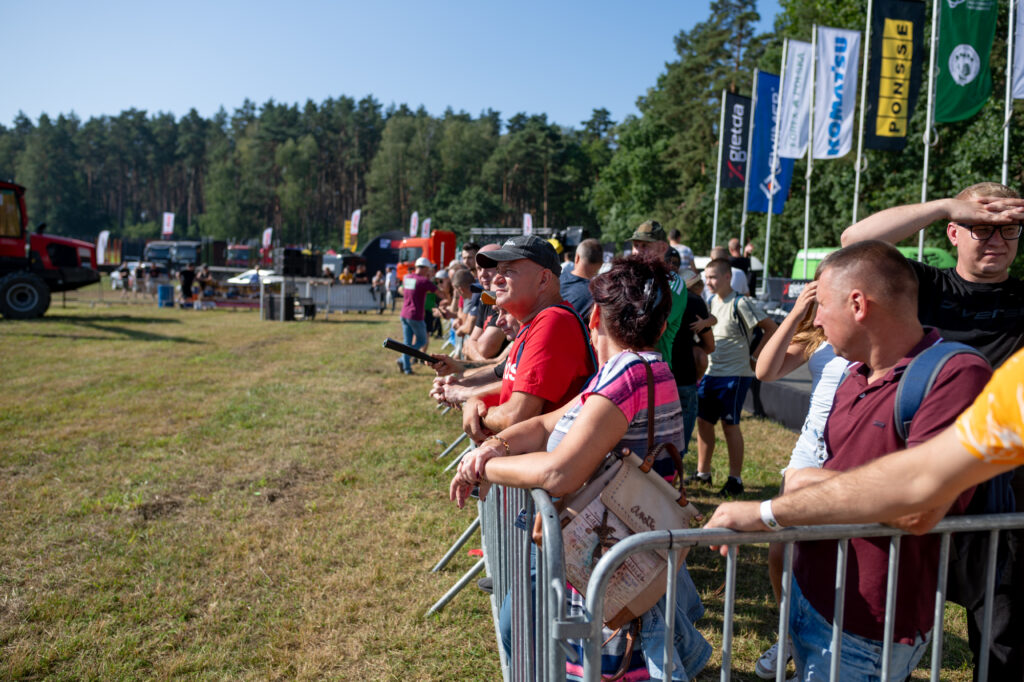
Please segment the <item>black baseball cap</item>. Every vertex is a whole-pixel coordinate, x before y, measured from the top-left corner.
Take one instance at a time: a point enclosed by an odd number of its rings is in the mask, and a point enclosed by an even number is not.
[[[541,266],[550,270],[557,276],[561,276],[561,267],[557,253],[554,248],[549,242],[534,235],[524,235],[511,238],[505,241],[499,249],[476,254],[476,264],[485,268],[493,268],[499,262],[527,259]]]

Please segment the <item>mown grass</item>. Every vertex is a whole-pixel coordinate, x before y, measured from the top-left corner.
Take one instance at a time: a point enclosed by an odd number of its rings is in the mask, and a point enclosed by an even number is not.
[[[185,311],[117,301],[107,290],[99,306],[96,289],[69,294],[66,308],[57,299],[46,318],[24,322],[0,321],[5,354],[0,415],[0,679],[498,679],[500,670],[488,603],[476,588],[466,589],[439,616],[424,617],[426,611],[476,559],[463,552],[439,575],[429,569],[472,518],[450,504],[435,439],[449,441],[459,433],[457,418],[440,416],[426,401],[427,373],[402,377],[379,341],[399,330],[395,315],[334,314],[328,322],[284,324],[260,322],[255,312]],[[735,679],[753,679],[753,663],[772,637],[777,617],[768,586],[764,547],[743,550],[734,656]],[[751,419],[745,426],[748,454],[744,480],[751,500],[772,494],[795,437],[772,423]],[[722,565],[720,557],[704,549],[690,554],[691,571],[709,611],[700,627],[716,646],[720,645]],[[951,612],[946,667],[952,679],[968,679],[962,615]],[[694,500],[708,513],[719,500],[711,494],[693,490]],[[718,654],[701,679],[717,678]]]

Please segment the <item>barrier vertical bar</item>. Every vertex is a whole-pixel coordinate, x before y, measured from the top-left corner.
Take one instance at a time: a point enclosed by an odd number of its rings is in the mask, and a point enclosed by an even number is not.
[[[842,649],[842,639],[845,602],[846,570],[848,557],[849,541],[845,538],[837,541],[837,544],[833,628],[831,646],[830,679],[839,680]]]
[[[728,682],[731,678],[731,654],[733,635],[733,619],[735,603],[736,571],[737,546],[731,543],[729,547],[726,568],[726,589],[723,619],[723,633],[721,675],[722,682]]]
[[[930,678],[934,682],[938,682],[940,678],[943,642],[943,629],[946,586],[948,574],[948,561],[950,550],[951,533],[943,533],[940,545],[939,569],[932,631],[933,635]]]
[[[980,649],[980,661],[978,665],[978,679],[987,680],[990,660],[991,630],[994,601],[994,592],[996,573],[999,529],[990,530],[988,556],[987,560],[984,611]]]
[[[890,676],[893,637],[895,618],[896,596],[898,580],[898,572],[901,541],[900,536],[895,536],[890,539],[885,617],[884,622],[883,651],[881,679],[888,680]]]
[[[783,564],[783,570],[781,580],[781,599],[779,615],[779,633],[778,648],[779,653],[776,666],[776,682],[785,682],[786,678],[787,657],[786,652],[789,639],[789,620],[792,598],[792,575],[793,553],[794,546],[792,542],[787,542],[784,547]]]
[[[665,601],[665,615],[666,627],[664,639],[665,644],[664,649],[662,680],[671,680],[674,666],[674,647],[672,643],[675,641],[675,614],[677,594],[677,581],[676,577],[679,570],[678,553],[670,547],[667,556],[666,590]]]

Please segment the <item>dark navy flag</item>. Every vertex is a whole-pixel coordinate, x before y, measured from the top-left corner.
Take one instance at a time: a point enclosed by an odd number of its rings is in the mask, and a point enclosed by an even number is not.
[[[749,181],[747,210],[751,212],[767,213],[769,205],[769,197],[772,197],[772,212],[781,215],[787,197],[795,159],[782,158],[777,161],[775,183],[771,182],[771,158],[778,114],[779,94],[779,76],[758,70],[756,89],[756,100],[753,113],[754,119],[749,167]]]
[[[724,147],[724,155],[720,181],[723,188],[736,188],[744,186],[746,177],[750,109],[752,103],[750,98],[727,92],[724,103],[724,126],[721,137]]]

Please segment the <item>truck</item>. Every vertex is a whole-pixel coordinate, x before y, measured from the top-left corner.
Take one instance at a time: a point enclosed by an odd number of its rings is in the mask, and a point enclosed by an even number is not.
[[[403,280],[406,274],[413,270],[416,259],[425,256],[438,267],[445,267],[456,255],[456,237],[453,232],[444,230],[435,230],[427,237],[408,237],[401,240],[398,244],[399,253],[398,258],[397,273],[399,281]]]
[[[25,187],[11,182],[0,181],[0,315],[8,319],[29,319],[43,316],[49,307],[52,293],[77,289],[100,281],[100,274],[97,266],[95,245],[86,241],[44,234],[45,224],[41,224],[32,234],[28,230],[28,217],[24,199]]]
[[[178,272],[187,262],[197,266],[199,261],[201,242],[197,241],[170,241],[156,240],[146,244],[142,260],[156,264],[165,272],[169,273]]]

